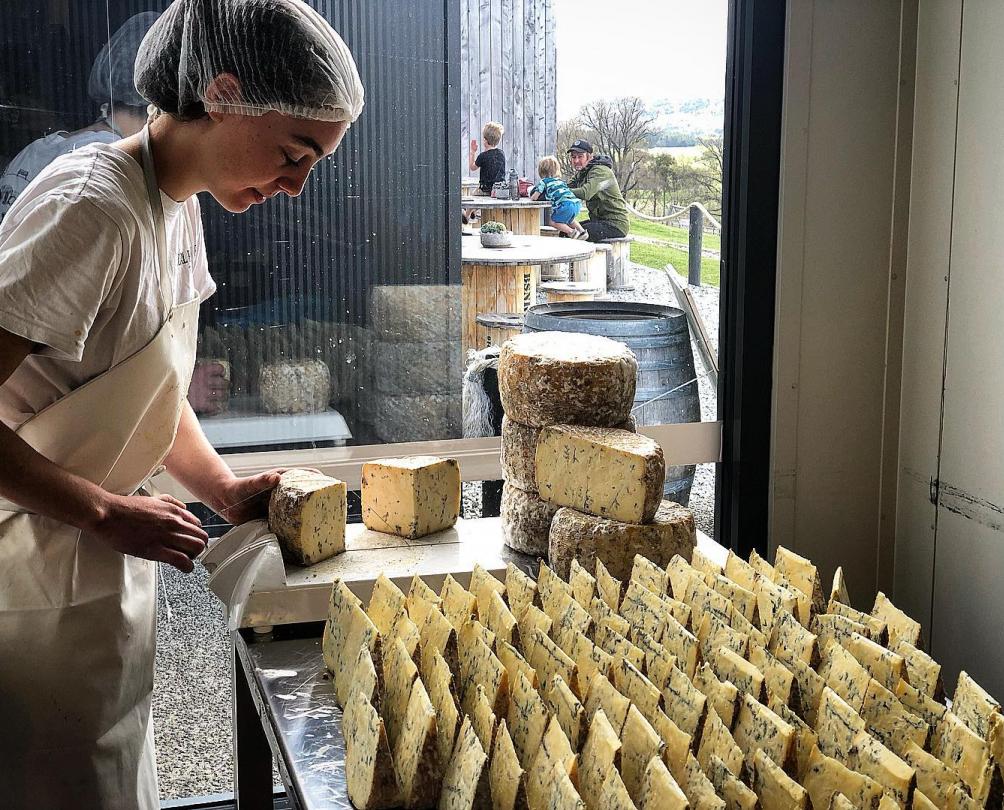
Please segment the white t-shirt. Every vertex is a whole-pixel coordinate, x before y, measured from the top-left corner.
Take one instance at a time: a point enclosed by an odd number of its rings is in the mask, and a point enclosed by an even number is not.
[[[134,159],[112,145],[94,144],[57,158],[24,190],[0,225],[0,327],[43,346],[28,357],[0,388],[0,420],[12,428],[150,343],[166,318],[160,290],[155,229],[142,169]],[[162,193],[167,241],[167,254],[173,266],[175,302],[204,301],[216,290],[208,270],[198,199],[194,196],[179,204]]]

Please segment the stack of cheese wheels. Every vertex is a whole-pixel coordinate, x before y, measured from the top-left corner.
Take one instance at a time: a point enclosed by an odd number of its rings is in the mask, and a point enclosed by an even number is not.
[[[506,544],[515,550],[540,556],[547,556],[550,524],[560,505],[540,498],[536,482],[536,454],[539,435],[545,427],[562,424],[626,429],[634,399],[637,373],[637,360],[627,346],[604,337],[562,332],[541,332],[520,335],[506,342],[501,349],[498,370],[500,396],[505,415],[502,427],[502,464],[504,483],[501,508],[501,520]]]

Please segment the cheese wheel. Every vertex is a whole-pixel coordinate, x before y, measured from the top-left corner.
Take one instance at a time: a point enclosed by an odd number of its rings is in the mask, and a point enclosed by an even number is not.
[[[607,427],[623,424],[629,418],[635,394],[638,363],[634,355],[625,345],[601,336],[561,332],[542,332],[519,335],[504,343],[500,353],[498,372],[500,396],[505,413],[513,420],[533,426],[567,423]]]
[[[551,524],[548,546],[550,565],[561,577],[567,577],[573,558],[590,573],[594,572],[596,560],[601,560],[613,577],[623,580],[629,580],[635,555],[640,554],[664,568],[676,553],[688,561],[691,557],[696,543],[696,528],[692,511],[669,500],[661,502],[651,524],[631,524],[585,514],[566,507],[557,511]]]
[[[275,533],[284,554],[302,565],[312,565],[344,551],[347,504],[346,483],[313,471],[294,469],[283,473],[269,500],[268,521],[270,530]]]
[[[505,480],[526,491],[536,491],[535,463],[536,449],[541,427],[526,425],[503,416],[501,431],[501,464]],[[636,433],[636,423],[634,417],[631,417],[618,428]]]
[[[536,493],[523,490],[506,482],[503,487],[500,511],[501,524],[505,544],[514,550],[543,557],[547,557],[551,521],[559,508],[540,499]]]
[[[266,413],[277,414],[311,413],[327,410],[331,393],[330,373],[326,365],[317,359],[263,364],[259,374],[259,387],[262,406]]]

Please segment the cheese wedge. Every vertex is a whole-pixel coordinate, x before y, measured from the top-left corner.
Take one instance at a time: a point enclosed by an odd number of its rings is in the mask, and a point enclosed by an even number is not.
[[[505,597],[506,585],[476,562],[473,567],[468,590],[475,595],[478,609],[478,615],[480,620],[484,621],[485,614],[488,608],[490,593],[495,592],[501,597]]]
[[[865,721],[835,692],[828,687],[824,689],[818,710],[815,728],[821,752],[842,762],[851,762],[853,742],[859,732],[866,730]]]
[[[586,717],[591,729],[593,720],[598,711],[602,711],[608,724],[613,727],[615,735],[619,736],[623,728],[631,704],[629,699],[619,693],[609,681],[598,674],[593,679],[589,686],[585,702]]]
[[[916,784],[916,770],[866,732],[860,732],[854,741],[853,769],[877,781],[900,807],[907,807],[912,799],[912,794]]]
[[[622,745],[617,732],[608,720],[604,711],[600,707],[592,716],[587,736],[582,748],[579,771],[579,782],[586,805],[591,810],[597,806],[603,782],[611,769],[620,769],[620,754]]]
[[[538,683],[538,677],[536,671],[523,657],[516,648],[506,642],[497,642],[497,656],[507,671],[509,684],[514,684],[517,674],[521,673],[536,687]]]
[[[709,665],[703,663],[694,676],[694,686],[708,698],[709,706],[713,708],[727,728],[732,729],[739,702],[739,690],[732,682],[719,680]]]
[[[375,708],[369,703],[361,692],[356,692],[346,704],[342,720],[346,746],[345,766],[347,790],[351,801],[358,810],[384,810],[399,806],[401,801],[396,780],[392,756],[383,721]]]
[[[636,707],[631,705],[621,736],[621,772],[627,792],[633,802],[640,802],[643,794],[645,772],[650,761],[663,755],[665,744],[657,732]]]
[[[660,692],[668,680],[671,669],[677,665],[677,658],[668,652],[664,646],[642,630],[637,629],[631,631],[631,640],[644,654],[644,672]]]
[[[497,723],[497,719],[484,687],[479,683],[475,690],[475,696],[471,706],[471,712],[467,717],[470,721],[473,729],[486,753],[490,756],[493,752]]]
[[[642,629],[656,639],[661,638],[667,621],[666,617],[669,612],[667,605],[660,595],[650,590],[636,580],[630,580],[620,606],[620,615],[624,617],[632,627]]]
[[[898,639],[902,639],[915,646],[919,646],[921,631],[921,625],[895,606],[883,592],[879,591],[876,596],[872,611],[872,615],[885,622],[888,627],[890,644]]]
[[[459,706],[455,696],[454,679],[444,658],[436,651],[426,658],[430,661],[427,674],[422,672],[422,679],[437,715],[437,748],[440,762],[449,762],[461,721]]]
[[[491,794],[491,807],[495,810],[528,810],[525,781],[525,771],[520,765],[506,721],[502,719],[496,732],[496,742],[489,768],[489,779]]]
[[[412,580],[406,600],[406,607],[409,617],[416,626],[421,628],[425,621],[426,615],[430,607],[441,608],[442,600],[417,574]]]
[[[723,761],[713,753],[709,758],[708,764],[704,768],[705,772],[719,796],[724,799],[727,810],[755,810],[758,805],[758,796],[729,770]]]
[[[595,631],[595,639],[597,646],[616,659],[625,658],[641,670],[644,666],[644,652],[615,630],[612,624],[604,620]]]
[[[790,770],[794,761],[794,751],[795,731],[793,727],[768,708],[744,693],[732,735],[736,743],[745,755],[747,763],[752,767],[756,750],[763,750],[777,765]]]
[[[376,628],[360,606],[352,603],[349,608],[348,630],[345,636],[344,645],[337,660],[334,680],[336,695],[339,705],[344,706],[347,701],[355,692],[352,676],[358,656],[359,649],[365,647],[370,651],[375,667],[381,667],[383,652],[382,638]]]
[[[903,746],[908,739],[923,747],[926,746],[930,733],[929,725],[906,708],[894,694],[873,679],[870,682],[860,714],[865,721],[870,732],[896,753],[902,755]]]
[[[740,557],[736,555],[730,549],[724,568],[724,575],[738,585],[751,592],[754,590],[754,585],[756,570]]]
[[[549,714],[535,687],[520,673],[511,691],[507,723],[519,764],[525,769],[529,767],[546,730]]]
[[[490,590],[486,596],[487,607],[483,614],[484,624],[496,636],[496,645],[500,641],[512,645],[520,646],[520,642],[517,619],[497,591]]]
[[[883,794],[882,786],[868,777],[851,770],[835,759],[826,756],[816,748],[810,757],[809,766],[803,779],[803,783],[814,808],[829,807],[833,794],[842,793],[851,802],[851,806],[860,810],[867,810],[877,808]]]
[[[646,767],[643,782],[641,799],[638,805],[639,810],[690,810],[689,800],[664,763],[657,758],[653,758]]]
[[[442,612],[458,632],[469,620],[478,616],[476,597],[461,585],[451,574],[446,574],[440,595],[442,600]]]
[[[439,810],[475,810],[491,805],[491,797],[489,779],[488,756],[476,734],[469,718],[465,718],[457,739],[457,743],[444,773],[440,800],[438,806]]]
[[[903,639],[899,638],[890,645],[890,649],[903,657],[907,673],[907,679],[912,686],[935,700],[942,700],[944,696],[944,689],[941,672],[942,668],[932,657]],[[952,704],[957,704],[959,700],[958,689]],[[959,713],[957,706],[954,710]]]
[[[583,695],[587,692],[589,684],[595,674],[599,674],[609,679],[614,678],[614,670],[616,665],[614,657],[593,643],[581,632],[573,628],[568,628],[559,638],[559,646],[575,664],[577,669],[577,683],[572,691],[579,695]]]
[[[598,559],[595,562],[595,574],[597,594],[615,613],[619,611],[620,602],[623,591],[621,581],[610,574],[602,560]]]
[[[660,690],[636,667],[626,659],[621,659],[614,667],[614,684],[618,691],[627,698],[642,711],[643,715],[651,715],[662,708],[662,696]]]
[[[631,573],[629,578],[631,582],[636,582],[656,594],[661,596],[669,592],[669,580],[667,571],[649,560],[640,554],[636,554],[633,561]]]
[[[775,697],[772,697],[768,707],[784,720],[791,725],[795,732],[793,747],[796,766],[794,773],[800,778],[807,768],[809,756],[818,743],[817,735],[813,729],[788,706]]]
[[[792,779],[762,750],[757,750],[753,759],[753,774],[752,787],[760,802],[761,810],[807,810],[809,803],[809,795],[806,789]]]
[[[704,810],[726,810],[725,802],[717,796],[713,785],[701,769],[699,764],[694,756],[690,755],[684,772],[684,783],[681,785],[690,802],[692,807]]]
[[[720,647],[712,658],[713,668],[716,674],[721,680],[733,683],[741,693],[745,694],[755,700],[765,699],[764,682],[764,675],[753,664],[741,657],[734,651],[726,647]]]
[[[842,567],[838,566],[835,570],[830,593],[830,601],[836,601],[849,606],[851,604]]]
[[[558,721],[573,751],[579,752],[588,730],[585,707],[560,676],[555,675],[550,679],[544,692],[544,701],[548,710]]]
[[[428,807],[436,804],[440,793],[443,765],[438,758],[436,713],[421,680],[415,679],[398,741],[393,746],[393,758],[403,804],[407,807]]]
[[[636,810],[636,806],[632,800],[621,777],[616,770],[611,770],[604,781],[598,801],[597,807],[601,810]]]
[[[551,718],[532,763],[527,773],[527,792],[528,804],[531,810],[555,810],[579,799],[574,789],[575,779],[581,779],[581,772],[576,754],[572,751],[568,742],[555,719]],[[555,785],[564,781],[566,778],[572,786],[572,795],[562,789],[555,795]]]
[[[507,566],[506,583],[505,581],[506,594],[511,612],[519,619],[528,605],[539,605],[539,598],[536,582],[510,562]]]
[[[707,774],[712,756],[718,758],[732,774],[738,777],[743,773],[744,756],[743,752],[736,743],[732,735],[713,708],[709,708],[706,717],[697,754],[698,761]]]
[[[664,708],[666,713],[680,729],[692,737],[698,735],[703,724],[708,701],[705,695],[698,690],[686,675],[678,669],[674,669],[669,681],[663,690]]]
[[[822,612],[826,603],[818,570],[811,561],[779,545],[776,551],[774,565],[775,570],[789,581],[794,587],[810,598],[813,609],[817,612]]]
[[[868,671],[859,663],[857,659],[835,641],[830,641],[823,650],[818,671],[819,675],[826,680],[827,685],[841,697],[856,711],[860,712],[870,683],[873,679]]]
[[[411,701],[414,684],[419,677],[418,670],[400,639],[389,645],[383,660],[383,676],[385,692],[383,708],[383,715],[387,728],[388,738],[392,747],[395,747],[403,730],[409,705]]]

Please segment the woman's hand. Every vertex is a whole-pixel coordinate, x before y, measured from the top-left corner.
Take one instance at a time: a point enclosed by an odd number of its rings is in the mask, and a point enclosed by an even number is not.
[[[236,525],[255,519],[267,518],[269,500],[272,490],[278,485],[280,476],[286,469],[276,469],[260,474],[242,478],[234,478],[225,483],[217,497],[214,509],[230,523]]]
[[[169,495],[162,495],[154,497],[108,495],[100,516],[87,530],[120,553],[170,564],[185,573],[190,573],[194,567],[192,560],[205,549],[208,536],[197,517],[187,510],[184,503]]]

